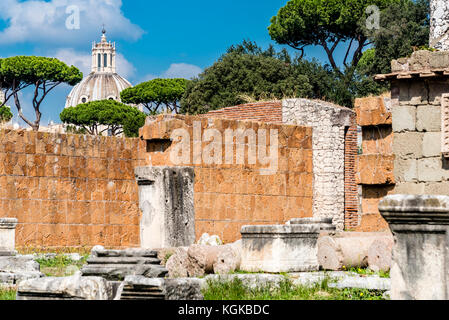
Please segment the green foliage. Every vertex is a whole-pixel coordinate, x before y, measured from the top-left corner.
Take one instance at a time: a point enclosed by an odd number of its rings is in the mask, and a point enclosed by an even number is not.
[[[366,8],[371,5],[375,5],[382,10],[392,3],[396,3],[401,0],[291,0],[284,7],[279,10],[278,14],[271,19],[271,24],[268,28],[271,38],[279,44],[285,44],[302,52],[305,47],[313,45],[322,46],[325,50],[327,54],[331,65],[336,72],[343,75],[334,58],[334,51],[339,44],[347,41],[347,53],[342,64],[347,68],[356,66],[361,57],[363,48],[366,46],[367,38],[362,27],[365,23],[368,16],[366,12]],[[353,55],[351,64],[347,64],[347,59],[353,43],[357,45]]]
[[[3,107],[0,107],[0,123],[3,123],[8,122],[12,119],[13,115],[9,107],[5,106],[1,106]]]
[[[375,272],[367,268],[353,268],[347,269],[344,267],[343,269],[349,272],[351,272],[366,276],[376,276],[376,275],[382,278],[390,278],[390,272],[381,271],[379,272]]]
[[[63,254],[59,254],[52,258],[47,258],[35,259],[40,264],[41,272],[50,277],[60,277],[71,276],[83,267],[86,263],[89,256],[88,254],[82,256],[82,259],[78,261],[73,261],[67,256]]]
[[[277,286],[269,285],[261,286],[252,289],[245,286],[240,279],[236,278],[232,281],[216,280],[208,280],[208,286],[203,292],[205,300],[234,300],[238,301],[247,300],[383,300],[383,296],[382,292],[370,290],[356,289],[345,289],[341,290],[328,287],[328,279],[321,283],[311,287],[300,286],[296,286],[287,278]]]
[[[137,137],[139,128],[144,125],[146,115],[134,107],[130,106],[111,100],[103,100],[99,101],[95,101],[64,109],[60,116],[60,118],[64,123],[74,125],[85,130],[90,134],[95,135],[100,135],[108,131],[114,136],[124,133],[128,137]],[[100,126],[105,126],[107,129],[100,129]]]
[[[20,117],[36,131],[39,129],[40,122],[42,114],[41,115],[40,107],[45,98],[54,88],[63,83],[73,86],[82,80],[83,74],[74,66],[69,67],[64,63],[54,58],[27,56],[17,56],[13,57],[0,59],[0,89],[4,90],[6,97],[5,103],[13,96]],[[23,114],[18,93],[28,87],[34,87],[32,103],[36,116],[34,121],[28,120]]]
[[[229,48],[227,53],[223,56],[213,65],[188,84],[185,95],[181,101],[181,113],[197,114],[206,113],[212,110],[240,104],[247,102],[245,96],[250,97],[255,100],[270,99],[277,99],[299,97],[333,99],[339,94],[335,89],[337,80],[333,71],[321,65],[317,62],[291,58],[286,50],[277,53],[271,45],[265,52],[254,43],[246,41],[240,45]]]
[[[135,104],[143,104],[150,114],[154,115],[160,112],[160,107],[165,106],[171,112],[178,113],[179,107],[179,102],[185,92],[188,80],[184,79],[155,79],[150,81],[142,83],[134,87],[128,88],[121,92],[121,99],[124,103]]]
[[[4,289],[0,288],[0,301],[12,301],[16,300],[16,290],[10,289]]]
[[[381,13],[380,26],[379,30],[366,31],[376,50],[372,53],[371,62],[363,66],[363,73],[371,75],[391,72],[391,60],[409,56],[415,50],[422,48],[428,48],[429,32],[430,25],[429,15],[430,9],[428,0],[418,0],[414,1],[408,0],[401,0],[392,4]]]

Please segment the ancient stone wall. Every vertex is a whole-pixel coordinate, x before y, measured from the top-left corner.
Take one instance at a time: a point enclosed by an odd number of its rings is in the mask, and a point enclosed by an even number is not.
[[[52,134],[39,132],[0,130],[0,217],[17,218],[19,222],[16,232],[16,246],[21,247],[27,246],[36,247],[89,247],[99,244],[111,247],[140,246],[139,231],[140,210],[138,208],[138,189],[134,174],[134,168],[142,164],[138,156],[143,150],[143,143],[138,139],[131,139],[77,135]]]
[[[355,100],[355,109],[357,116],[357,123],[362,129],[362,153],[357,156],[357,183],[360,187],[360,212],[359,220],[354,230],[358,231],[367,232],[383,231],[389,229],[385,221],[381,216],[378,209],[378,205],[382,198],[391,193],[394,188],[395,179],[393,170],[394,166],[394,157],[392,149],[393,139],[391,105],[391,99],[380,97],[370,97]]]
[[[205,232],[218,235],[227,243],[241,238],[240,231],[243,225],[252,225],[283,224],[293,218],[312,217],[313,179],[312,156],[312,128],[278,124],[197,117],[165,116],[154,119],[148,118],[147,123],[141,130],[141,137],[147,141],[147,152],[146,165],[159,166],[193,166],[195,170],[194,195],[197,238]],[[278,166],[272,170],[267,170],[268,166],[261,163],[259,157],[255,163],[249,160],[248,153],[250,149],[271,152],[259,147],[261,129],[266,131],[269,151],[273,145],[278,153]],[[239,129],[243,131],[252,130],[257,137],[257,146],[256,140],[245,138],[241,140],[232,139],[241,149],[234,148],[231,153],[226,152],[226,131],[232,129],[234,133]],[[186,158],[178,138],[172,139],[173,134],[187,134],[183,138],[188,140],[189,149],[183,149],[188,154]],[[221,163],[205,161],[211,153],[215,160],[220,159]],[[271,131],[278,131],[278,142],[271,138]],[[184,154],[181,163],[174,163],[178,158],[172,156],[180,154]],[[214,143],[204,138],[210,133],[214,134]]]
[[[393,152],[396,156],[394,173],[397,184],[394,193],[399,194],[411,194],[415,195],[428,194],[433,195],[437,194],[444,195],[449,194],[449,162],[445,154],[447,145],[446,134],[449,124],[446,120],[446,106],[449,102],[447,98],[449,79],[449,52],[445,51],[432,52],[423,50],[415,52],[408,58],[404,58],[392,61],[392,73],[375,76],[379,80],[391,80],[392,98],[393,129],[394,133]]]
[[[282,124],[282,101],[263,101],[265,102],[250,103],[218,110],[212,111],[203,116],[210,117],[223,118],[227,119],[238,120],[246,120],[264,122],[277,123]]]
[[[313,211],[314,217],[333,218],[334,223],[339,230],[344,230],[345,224],[345,139],[348,128],[354,125],[353,119],[354,113],[352,110],[329,103],[317,100],[299,99],[283,100],[283,123],[313,127],[313,169],[314,179],[313,192],[314,196]]]

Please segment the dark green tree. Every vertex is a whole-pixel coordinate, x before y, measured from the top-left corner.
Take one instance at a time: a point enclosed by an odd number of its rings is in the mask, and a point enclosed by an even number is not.
[[[5,103],[12,97],[13,97],[20,117],[36,131],[38,131],[42,114],[40,108],[44,100],[50,92],[60,84],[65,83],[73,86],[82,80],[83,75],[77,68],[68,66],[64,63],[54,58],[39,57],[31,56],[17,56],[0,60],[0,88],[4,90],[6,96]],[[31,121],[24,116],[19,96],[19,92],[29,87],[33,88],[33,95],[32,104],[35,111],[35,120]]]
[[[246,41],[242,44],[230,47],[227,53],[220,58],[214,65],[208,68],[197,78],[191,81],[187,86],[186,92],[181,101],[181,113],[195,114],[206,113],[212,110],[248,102],[248,98],[252,100],[269,99],[279,99],[287,97],[305,97],[314,96],[314,85],[319,86],[316,82],[311,82],[304,70],[309,68],[308,63],[302,63],[302,69],[291,58],[286,50],[277,53],[271,46],[265,51],[252,42]],[[314,62],[310,64],[321,72],[328,73]]]
[[[12,119],[13,115],[9,107],[5,106],[1,106],[0,109],[0,123],[3,123],[8,122]]]
[[[139,129],[144,126],[146,115],[134,107],[130,106],[111,100],[102,100],[87,103],[64,109],[60,116],[61,121],[65,123],[76,127],[92,135],[102,135],[108,131],[113,137],[122,134],[128,137],[138,137]]]
[[[155,79],[140,84],[134,87],[128,88],[121,92],[121,99],[124,103],[133,104],[143,104],[149,113],[153,115],[163,111],[161,108],[164,107],[170,112],[179,113],[179,103],[185,92],[188,80],[184,79]]]
[[[365,31],[367,18],[373,14],[366,10],[369,6],[374,5],[381,10],[387,8],[390,4],[397,3],[402,0],[290,0],[271,20],[271,24],[268,29],[272,39],[278,43],[287,45],[304,53],[304,49],[309,46],[320,46],[325,50],[331,66],[336,73],[342,77],[348,72],[352,73],[363,55],[363,51],[370,43]],[[340,44],[346,46],[346,52],[340,64],[336,59],[335,50]]]

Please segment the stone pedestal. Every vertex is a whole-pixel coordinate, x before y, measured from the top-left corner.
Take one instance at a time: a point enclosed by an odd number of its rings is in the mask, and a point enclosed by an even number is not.
[[[300,272],[317,271],[319,268],[317,257],[317,242],[320,232],[320,224],[307,224],[280,225],[268,226],[244,226],[241,231],[242,237],[242,257],[241,270],[249,272],[269,272],[273,273],[288,272]]]
[[[17,219],[13,218],[0,218],[0,256],[10,256],[15,255],[15,231],[18,221]]]
[[[391,271],[392,288],[391,295],[392,300],[449,300],[449,196],[427,196],[393,195],[383,199],[379,205],[379,210],[388,223],[395,238],[395,244],[393,250],[393,259]]]
[[[190,167],[141,167],[135,169],[136,178],[139,186],[139,198],[140,208],[142,212],[141,225],[141,247],[150,249],[189,246],[195,243],[195,224],[194,201],[194,169]]]

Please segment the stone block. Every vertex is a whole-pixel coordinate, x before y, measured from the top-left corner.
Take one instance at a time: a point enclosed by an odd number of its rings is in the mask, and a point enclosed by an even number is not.
[[[80,274],[72,277],[58,278],[51,277],[21,281],[18,286],[17,300],[113,300],[113,289],[105,279],[97,277],[81,277]]]
[[[425,194],[426,187],[426,183],[410,182],[404,182],[402,183],[397,183],[395,187],[394,192],[396,194],[403,194],[420,195]]]
[[[394,132],[415,131],[416,129],[416,106],[395,106],[392,111],[393,122],[392,124]]]
[[[244,226],[241,231],[242,237],[242,257],[241,270],[251,272],[269,272],[273,273],[290,272],[317,271],[319,267],[317,257],[317,242],[320,231],[320,224],[296,224],[294,225],[251,226]]]
[[[439,157],[441,154],[441,132],[425,132],[423,138],[422,151],[422,155],[425,157]]]
[[[365,185],[390,185],[395,183],[394,170],[394,164],[395,156],[391,155],[369,154],[371,155],[359,155],[357,158],[357,183]]]
[[[13,218],[0,218],[0,256],[12,255],[15,251],[15,231],[18,221],[17,219]]]
[[[435,195],[449,195],[449,181],[444,181],[440,182],[430,182],[425,184],[424,190],[425,191],[420,194]],[[403,194],[402,191],[401,194]]]
[[[356,99],[355,104],[355,111],[357,115],[357,124],[360,126],[387,125],[392,125],[392,116],[391,112],[387,111],[383,97],[368,97],[366,98],[362,98]]]
[[[151,279],[140,276],[128,276],[119,288],[115,300],[171,300],[182,301],[203,300],[204,298],[201,291],[204,281],[201,279],[190,278],[170,279]]]
[[[417,109],[416,124],[416,128],[418,131],[433,132],[441,132],[441,106],[418,106]]]
[[[449,176],[449,171],[443,168],[443,162],[441,157],[437,157],[433,158],[426,158],[418,160],[418,180],[421,182],[436,182],[446,180]]]
[[[447,252],[449,233],[449,196],[431,196],[391,195],[382,200],[378,209],[389,224],[395,238],[395,244],[393,250],[393,259],[391,271],[391,300],[449,300],[449,294],[447,289],[449,285],[448,275]]]
[[[142,275],[153,278],[164,277],[168,274],[168,270],[161,266],[161,262],[157,257],[157,252],[146,249],[109,250],[105,250],[102,246],[97,246],[92,249],[91,255],[87,261],[87,265],[84,266],[81,271],[83,276],[103,277],[109,281],[120,281],[129,275]]]
[[[409,182],[416,181],[418,177],[418,171],[417,160],[415,159],[395,159],[394,166],[394,175],[397,183],[400,182]]]
[[[395,133],[393,140],[393,152],[398,158],[403,159],[416,159],[422,157],[423,147],[423,138],[424,134],[415,132],[405,132],[401,133]]]
[[[444,51],[440,51],[438,52],[433,52],[430,56],[429,62],[432,69],[444,69],[449,67],[449,52]]]
[[[141,167],[136,169],[135,172],[139,187],[139,198],[140,208],[143,214],[141,221],[141,246],[148,249],[188,246],[195,242],[195,223],[194,200],[194,169],[190,167]]]

